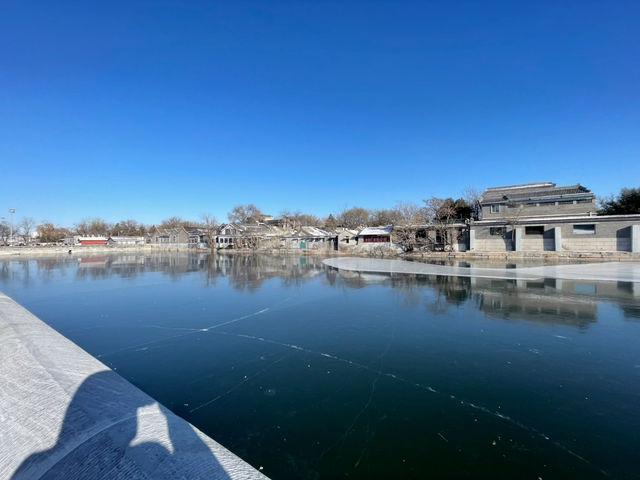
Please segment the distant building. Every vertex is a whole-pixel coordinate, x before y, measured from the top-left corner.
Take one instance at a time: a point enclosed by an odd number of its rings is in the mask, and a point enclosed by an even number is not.
[[[360,231],[357,236],[358,243],[390,243],[391,239],[392,226],[382,226],[378,227],[367,227]]]
[[[120,246],[126,246],[141,245],[145,244],[145,237],[141,236],[110,236],[107,241],[107,245]]]
[[[95,236],[93,237],[77,237],[76,242],[82,246],[101,245],[106,245],[108,240],[108,237],[101,237]]]
[[[350,251],[355,250],[357,245],[357,240],[358,232],[359,231],[345,228],[341,228],[336,231],[336,250],[341,251]]]
[[[248,248],[253,250],[263,248],[278,248],[279,238],[284,234],[283,230],[275,226],[262,223],[239,224],[233,223],[221,225],[221,227],[215,241],[215,248],[221,249],[234,248]]]
[[[203,244],[206,244],[206,233],[200,229],[195,227],[181,227],[167,228],[158,228],[150,235],[150,244],[158,246],[174,247],[183,246],[199,247]]]
[[[481,198],[482,220],[470,223],[469,250],[480,252],[533,252],[556,251],[581,252],[640,252],[640,214],[596,216],[595,195],[581,185],[558,187],[554,183],[547,182],[486,189]]]
[[[335,239],[337,234],[312,226],[303,226],[284,234],[280,238],[280,248],[299,250],[325,250],[323,251],[335,250],[336,244]]]
[[[234,248],[237,242],[241,237],[244,230],[243,226],[238,224],[231,223],[229,224],[224,224],[220,227],[219,232],[215,239],[215,248],[221,249]]]
[[[582,185],[565,186],[559,187],[554,183],[548,182],[542,182],[511,186],[488,188],[482,195],[480,200],[482,219],[494,219],[518,216],[537,216],[586,215],[595,214],[597,210],[595,195]]]

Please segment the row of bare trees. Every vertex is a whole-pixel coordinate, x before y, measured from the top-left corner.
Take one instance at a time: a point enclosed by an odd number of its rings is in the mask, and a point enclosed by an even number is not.
[[[441,223],[446,224],[478,217],[480,192],[468,188],[460,199],[430,197],[420,204],[400,203],[389,209],[368,209],[356,206],[323,218],[299,211],[282,210],[280,218],[289,220],[291,225],[317,226],[332,230],[339,227],[351,228],[355,229],[364,226],[401,225],[412,225],[430,223]],[[123,220],[112,223],[97,217],[84,219],[76,223],[70,228],[58,226],[48,221],[42,221],[38,226],[32,217],[23,217],[14,227],[14,239],[19,238],[28,243],[32,233],[37,230],[41,242],[56,242],[73,235],[92,236],[142,236],[154,232],[156,228],[197,227],[204,231],[212,241],[220,224],[214,215],[204,213],[198,221],[186,220],[180,217],[169,217],[157,225],[147,225],[132,219]],[[254,223],[264,220],[265,216],[259,207],[253,204],[235,206],[227,215],[229,222],[240,223]],[[10,234],[10,225],[3,218],[0,222],[0,243],[7,244]]]
[[[479,194],[474,194],[469,199],[463,198],[456,199],[432,197],[423,201],[422,205],[407,203],[400,203],[389,209],[377,209],[371,210],[361,207],[355,207],[347,209],[336,215],[331,214],[325,219],[309,216],[311,219],[315,218],[316,222],[307,224],[333,229],[337,227],[358,228],[363,226],[410,225],[463,222],[470,219],[477,219],[479,211]]]
[[[368,209],[358,206],[347,209],[336,215],[331,214],[324,218],[298,211],[294,212],[287,210],[280,211],[280,218],[291,220],[300,225],[324,227],[331,230],[338,227],[357,228],[364,226],[403,225],[411,225],[431,223],[449,223],[471,219],[477,219],[480,211],[479,202],[481,192],[468,187],[463,193],[462,197],[457,199],[432,197],[423,201],[421,205],[412,203],[402,202],[389,209]],[[229,221],[236,223],[255,223],[265,218],[260,208],[253,204],[235,206],[227,215]]]
[[[11,235],[13,232],[13,242],[20,241],[26,243],[30,240],[31,234],[34,230],[36,223],[34,219],[30,217],[23,217],[19,222],[13,225],[13,231],[10,223],[4,217],[0,221],[0,244],[6,245],[10,240]]]
[[[21,242],[26,244],[30,243],[32,233],[36,232],[40,242],[47,243],[54,243],[75,235],[86,236],[143,236],[152,232],[157,228],[169,228],[182,226],[189,227],[198,227],[210,233],[209,238],[213,238],[218,223],[213,215],[202,215],[201,221],[197,222],[184,220],[179,217],[171,217],[162,221],[157,227],[153,225],[149,226],[132,219],[111,223],[99,218],[84,219],[76,223],[70,228],[56,225],[49,221],[45,220],[38,225],[32,217],[24,217],[14,225],[13,233],[14,243]],[[10,224],[3,218],[0,222],[0,244],[4,245],[8,244],[11,231]]]

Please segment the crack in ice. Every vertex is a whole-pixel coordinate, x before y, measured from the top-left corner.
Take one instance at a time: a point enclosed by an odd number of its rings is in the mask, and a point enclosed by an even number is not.
[[[252,375],[243,377],[243,380],[225,392],[216,396],[212,399],[197,406],[188,411],[192,413],[221,399],[234,391],[250,380],[251,380],[267,371],[273,366],[280,362],[289,356],[288,354],[283,356],[275,361],[271,363],[264,368]]]
[[[564,445],[551,439],[547,435],[533,427],[528,426],[509,416],[497,411],[492,410],[486,407],[459,398],[452,394],[447,394],[436,389],[430,386],[414,382],[396,374],[376,369],[366,365],[328,353],[311,350],[297,345],[280,342],[262,337],[221,331],[216,333],[244,338],[281,346],[310,354],[317,355],[347,364],[373,373],[377,375],[376,382],[379,377],[384,376],[429,392],[434,394],[445,395],[451,399],[457,401],[459,405],[477,410],[510,423],[540,438],[550,442],[559,449],[585,463],[591,465],[591,462],[570,449]],[[606,471],[600,470],[601,473],[608,476]],[[322,455],[331,450],[334,446],[325,451]]]
[[[147,327],[158,328],[162,328],[172,330],[186,330],[186,333],[180,335],[176,335],[165,338],[142,343],[127,347],[122,348],[114,351],[97,355],[96,358],[101,358],[123,352],[133,350],[147,350],[147,348],[141,348],[180,338],[196,333],[206,333],[217,328],[231,324],[259,315],[263,314],[271,310],[271,307],[267,307],[258,311],[224,322],[204,328],[169,327],[165,327],[157,325],[146,325]]]

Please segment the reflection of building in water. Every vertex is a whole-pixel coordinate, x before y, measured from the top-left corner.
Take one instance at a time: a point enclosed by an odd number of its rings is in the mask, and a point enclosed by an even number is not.
[[[145,256],[140,254],[135,254],[131,255],[120,255],[113,257],[110,263],[111,267],[119,267],[124,266],[128,267],[135,266],[145,265]]]
[[[250,255],[216,255],[211,257],[209,264],[209,276],[221,275],[228,278],[229,284],[238,289],[258,290],[264,281],[274,278],[281,278],[285,285],[298,283],[315,277],[323,273],[325,269],[321,259],[315,257],[297,256],[281,256],[254,254]]]
[[[539,323],[560,324],[585,328],[597,320],[598,304],[596,297],[584,295],[575,295],[558,289],[555,280],[537,281],[499,281],[476,278],[472,288],[474,298],[476,298],[479,309],[489,316],[510,320],[524,320]]]
[[[370,285],[379,284],[390,284],[391,280],[391,276],[389,274],[379,273],[373,273],[342,270],[338,270],[336,277],[340,281],[340,285],[355,289],[363,288]]]
[[[157,272],[178,280],[185,274],[196,273],[203,286],[214,286],[218,279],[225,279],[230,286],[238,290],[257,291],[270,279],[279,279],[282,286],[297,286],[314,279],[326,279],[326,285],[355,289],[364,288],[371,285],[383,285],[391,287],[408,306],[417,308],[421,306],[431,313],[444,313],[449,307],[470,304],[492,318],[570,325],[583,329],[597,320],[599,303],[604,302],[616,305],[627,319],[640,319],[640,282],[600,282],[552,279],[533,281],[387,273],[364,273],[335,269],[324,265],[321,257],[301,255],[241,254],[237,255],[194,253],[157,253],[97,256],[26,259],[0,261],[0,279],[5,281],[29,283],[34,276],[28,265],[37,265],[38,278],[47,281],[54,279],[57,271],[68,270],[80,278],[131,277],[149,272]]]
[[[640,318],[640,284],[627,282],[593,282],[550,279],[531,281],[428,275],[387,274],[369,274],[343,270],[334,270],[333,277],[341,285],[351,288],[362,288],[372,284],[389,285],[404,297],[405,304],[417,306],[422,303],[428,312],[438,314],[446,312],[450,307],[471,302],[487,316],[512,321],[522,320],[546,324],[557,324],[585,328],[598,320],[598,304],[603,301],[617,304],[626,318]],[[435,296],[424,295],[425,286],[436,292]]]
[[[625,317],[637,317],[639,312],[638,306],[640,298],[640,284],[628,282],[598,282],[574,280],[546,279],[537,281],[509,280],[496,280],[473,278],[471,283],[474,297],[478,296],[479,306],[487,315],[506,319],[515,318],[538,322],[571,325],[584,328],[597,320],[599,303],[610,302],[620,307]]]
[[[103,257],[90,257],[86,258],[78,258],[78,268],[106,268],[107,264],[107,259]]]

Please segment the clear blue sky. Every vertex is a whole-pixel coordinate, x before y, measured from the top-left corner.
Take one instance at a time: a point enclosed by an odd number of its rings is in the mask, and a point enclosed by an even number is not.
[[[435,196],[457,196],[467,185],[476,188],[539,181],[586,185],[600,197],[640,183],[640,2],[569,2],[225,1],[4,1],[0,6],[0,214],[16,207],[16,219],[26,215],[66,225],[85,217],[99,216],[112,221],[131,217],[150,224],[175,214],[192,220],[209,211],[223,221],[234,204],[252,202],[273,215],[285,208],[323,215],[356,205],[374,209]]]

